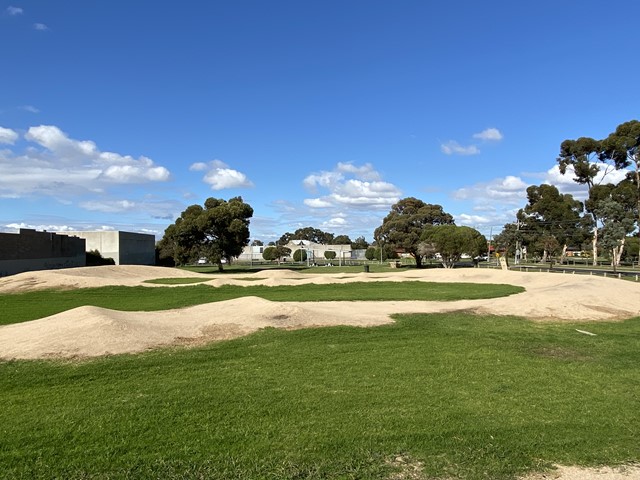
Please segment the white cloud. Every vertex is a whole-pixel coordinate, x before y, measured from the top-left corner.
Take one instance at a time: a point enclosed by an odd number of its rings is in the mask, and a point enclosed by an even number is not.
[[[22,110],[32,113],[39,113],[40,111],[39,109],[31,105],[24,105],[19,107]]]
[[[304,202],[305,205],[311,208],[327,208],[332,206],[333,204],[329,201],[318,198],[315,198],[311,199],[305,199]]]
[[[499,141],[503,139],[503,135],[498,129],[494,128],[488,128],[481,132],[474,134],[473,138],[479,139],[485,141]]]
[[[9,198],[17,198],[29,196],[46,196],[64,204],[77,203],[86,208],[96,211],[93,197],[100,196],[100,202],[116,202],[102,198],[110,196],[110,190],[122,185],[164,182],[170,179],[170,172],[164,167],[155,165],[151,159],[143,156],[136,158],[111,152],[101,152],[93,141],[80,141],[71,138],[56,126],[42,125],[29,128],[23,139],[31,144],[21,153],[11,149],[0,150],[0,197]],[[138,211],[154,212],[145,204],[137,203]],[[9,133],[10,139],[15,137]]]
[[[18,133],[11,129],[0,127],[0,144],[8,144],[13,145],[18,138]]]
[[[33,26],[34,29],[40,31],[48,31],[49,29],[49,28],[46,24],[40,23],[34,23]]]
[[[318,198],[306,199],[303,203],[312,208],[348,207],[361,208],[386,209],[399,200],[401,192],[395,185],[381,180],[381,175],[368,163],[361,166],[357,166],[350,163],[338,163],[334,171],[323,171],[311,174],[303,180],[304,187],[314,192],[318,192],[321,188],[328,191],[326,195]]]
[[[481,152],[476,145],[462,146],[457,142],[452,140],[441,145],[441,151],[447,155],[461,155],[466,156],[479,154]]]
[[[20,15],[23,14],[23,9],[19,7],[12,6],[8,6],[6,10],[9,15],[14,16]]]
[[[79,205],[83,208],[90,211],[98,211],[106,213],[120,213],[134,210],[137,206],[136,202],[131,201],[127,200],[121,200],[117,201],[91,201],[83,202]]]
[[[220,160],[215,159],[207,164],[201,162],[195,163],[190,166],[190,170],[195,171],[208,171],[203,178],[204,182],[210,185],[212,190],[219,190],[235,188],[246,188],[251,187],[254,185],[245,174],[229,167],[229,166]]]
[[[588,196],[588,186],[579,184],[574,181],[575,173],[572,166],[568,166],[565,175],[560,174],[558,165],[555,165],[545,173],[543,183],[555,185],[562,194],[571,194],[576,200],[584,201]],[[599,162],[595,162],[599,170],[598,174],[594,179],[594,184],[609,184],[607,183],[617,184],[626,177],[627,170],[615,170],[612,166]]]
[[[459,189],[453,192],[453,197],[458,200],[471,200],[475,203],[491,205],[494,202],[502,204],[512,205],[525,205],[521,202],[526,201],[526,188],[530,185],[523,181],[520,177],[514,176],[508,176],[494,179],[488,182],[480,183]]]
[[[193,163],[189,168],[190,171],[203,171],[207,170],[208,167],[206,163],[202,162],[196,162],[198,163]]]

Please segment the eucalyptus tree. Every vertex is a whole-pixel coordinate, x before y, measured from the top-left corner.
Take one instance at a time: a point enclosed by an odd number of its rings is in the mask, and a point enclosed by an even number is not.
[[[597,162],[600,160],[601,146],[601,142],[589,137],[581,137],[576,140],[566,140],[562,142],[560,149],[560,153],[557,159],[560,173],[564,175],[569,167],[573,168],[574,176],[573,180],[578,184],[587,185],[589,197],[593,188],[597,185],[596,178],[600,172],[600,167]],[[597,265],[598,249],[598,228],[597,230],[598,219],[597,214],[594,209],[587,207],[587,213],[591,216],[593,226],[592,235],[592,257],[593,265]]]
[[[639,230],[638,235],[640,239],[640,121],[636,120],[632,120],[621,124],[617,127],[615,131],[602,141],[600,156],[600,160],[606,162],[611,160],[617,169],[631,169],[630,176],[630,180],[635,186],[636,208],[636,226]]]
[[[564,259],[569,244],[581,245],[591,226],[591,221],[583,215],[584,209],[582,202],[576,200],[569,194],[561,194],[555,186],[546,184],[537,186],[533,185],[527,188],[527,194],[528,204],[518,212],[518,217],[522,224],[522,229],[529,235],[535,238],[534,246],[542,251],[542,261],[546,261],[549,254],[557,250],[561,250],[561,255]]]
[[[434,251],[440,254],[441,262],[445,268],[453,268],[465,253],[473,258],[487,251],[487,240],[479,231],[467,226],[458,226],[451,224],[428,226],[423,230],[421,240]]]
[[[191,205],[181,213],[180,217],[166,229],[163,237],[159,245],[160,252],[165,256],[173,258],[177,265],[193,262],[200,257],[206,257],[211,262],[218,265],[219,270],[223,271],[223,261],[228,261],[242,253],[243,248],[249,244],[249,225],[253,212],[252,207],[243,201],[241,197],[235,197],[227,201],[222,199],[208,198],[204,204],[204,208],[199,205]]]
[[[422,267],[422,256],[420,252],[420,244],[423,231],[427,226],[447,224],[454,224],[453,217],[444,211],[441,205],[428,204],[414,197],[408,197],[400,200],[392,206],[390,213],[384,219],[382,225],[375,230],[374,237],[378,245],[389,245],[396,249],[400,249],[415,259],[417,268]]]

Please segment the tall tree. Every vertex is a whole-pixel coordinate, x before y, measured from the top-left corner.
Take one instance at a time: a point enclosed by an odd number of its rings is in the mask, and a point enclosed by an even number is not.
[[[596,178],[600,171],[600,166],[596,163],[600,160],[601,146],[601,142],[589,137],[581,137],[576,140],[566,140],[561,144],[559,157],[557,159],[559,166],[559,171],[564,175],[569,167],[573,168],[574,176],[573,180],[578,184],[587,185],[589,195],[591,195],[592,190],[596,185]],[[587,213],[591,216],[593,228],[592,233],[592,257],[593,265],[597,265],[598,249],[598,219],[597,214],[594,209],[595,205],[591,206],[587,204]]]
[[[223,271],[223,260],[228,261],[242,253],[243,248],[249,244],[249,225],[253,212],[252,207],[243,201],[241,197],[235,197],[227,201],[222,199],[208,198],[204,204],[204,208],[198,205],[189,206],[174,223],[165,229],[165,234],[160,243],[160,250],[167,256],[171,256],[178,265],[194,261],[200,257],[206,257],[209,261],[218,265],[219,270]]]
[[[636,189],[636,223],[639,230],[638,235],[640,239],[640,121],[636,120],[632,120],[621,124],[617,127],[615,131],[602,141],[602,146],[600,156],[600,161],[612,161],[617,169],[627,169],[631,166],[632,172],[632,181],[635,185]]]
[[[444,211],[441,205],[428,204],[414,197],[403,198],[392,206],[390,213],[384,219],[382,225],[375,230],[374,236],[378,244],[390,245],[397,249],[401,249],[412,256],[415,260],[418,268],[422,267],[422,258],[419,247],[424,228],[432,225],[453,224],[453,217]]]
[[[555,186],[544,184],[539,186],[531,186],[527,188],[528,205],[518,212],[518,218],[523,224],[524,229],[530,234],[535,235],[542,250],[542,261],[546,261],[549,254],[560,246],[563,259],[569,244],[581,245],[584,239],[585,231],[591,224],[583,215],[583,204],[568,194],[561,194]]]
[[[465,254],[475,257],[487,251],[487,240],[481,233],[470,227],[447,224],[445,225],[428,226],[424,230],[421,240],[430,246],[433,251],[440,254],[442,263],[445,268],[453,268],[460,259]]]

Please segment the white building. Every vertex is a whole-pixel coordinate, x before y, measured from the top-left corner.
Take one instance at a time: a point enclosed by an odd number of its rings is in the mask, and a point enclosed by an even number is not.
[[[352,260],[352,249],[350,244],[336,245],[328,245],[320,244],[306,240],[293,240],[284,246],[291,250],[291,256],[282,260],[291,261],[295,250],[305,250],[310,263],[318,262],[323,263],[326,261],[325,252],[332,251],[336,253],[335,259],[330,261],[335,265],[342,265],[347,260]],[[262,256],[264,249],[269,246],[248,246],[243,249],[243,253],[237,257],[237,261],[249,262],[254,261],[258,262],[264,260]]]

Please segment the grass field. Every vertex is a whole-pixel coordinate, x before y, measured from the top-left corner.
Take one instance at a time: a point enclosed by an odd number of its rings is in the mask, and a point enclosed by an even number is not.
[[[196,285],[180,287],[123,287],[119,286],[70,290],[45,290],[14,294],[0,294],[0,325],[27,321],[40,318],[81,306],[90,305],[126,311],[147,311],[171,309],[247,296],[256,296],[275,301],[338,301],[361,300],[381,301],[386,300],[430,300],[449,301],[465,299],[494,298],[522,292],[522,287],[497,284],[414,282],[356,282],[339,285],[331,284],[288,286],[277,286],[249,285],[245,287]]]
[[[190,349],[174,348],[133,355],[120,355],[84,361],[0,361],[0,479],[401,479],[431,478],[506,479],[556,463],[591,465],[621,463],[640,460],[640,317],[619,323],[540,324],[513,317],[478,316],[462,314],[398,315],[394,324],[371,328],[337,327],[291,331],[267,329],[242,338]],[[175,288],[111,288],[80,291],[80,297],[114,303],[114,295],[126,303],[151,306],[175,291],[194,300],[212,288],[198,285]],[[12,307],[18,312],[38,298],[50,308],[67,309],[73,290],[58,296],[45,292],[0,297],[2,308],[10,305],[9,298],[23,298]],[[279,299],[295,300],[301,290],[312,296],[310,285],[280,289]],[[414,287],[412,282],[384,285],[400,292]],[[350,295],[367,297],[365,284],[356,285]],[[588,330],[597,336],[582,335],[576,329]],[[409,475],[421,470],[423,477]],[[453,291],[470,288],[458,285]]]

